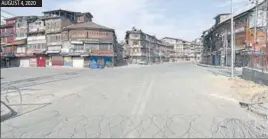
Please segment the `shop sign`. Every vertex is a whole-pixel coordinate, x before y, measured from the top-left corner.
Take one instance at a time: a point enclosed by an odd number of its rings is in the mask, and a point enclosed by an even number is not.
[[[36,58],[30,58],[29,60],[30,64],[34,64],[32,65],[36,64]]]
[[[91,38],[112,38],[112,35],[114,35],[110,32],[105,32],[95,31],[91,30],[93,31],[88,31],[88,37]]]
[[[244,29],[246,28],[243,27],[235,29],[235,33],[244,32],[246,30]]]
[[[111,50],[91,50],[91,54],[113,54],[113,51]]]
[[[71,44],[83,44],[85,42],[79,41],[71,41]]]
[[[25,40],[19,40],[21,41],[16,41],[12,42],[12,45],[18,45],[25,44]]]

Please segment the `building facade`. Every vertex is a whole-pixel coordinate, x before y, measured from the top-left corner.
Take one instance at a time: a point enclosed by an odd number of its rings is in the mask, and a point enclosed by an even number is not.
[[[51,10],[53,11],[49,11],[43,12],[44,16],[45,28],[46,41],[47,49],[46,54],[47,56],[46,61],[46,66],[62,66],[64,65],[63,61],[63,57],[60,54],[62,47],[62,38],[61,33],[63,28],[76,22],[77,19],[76,12],[69,11],[63,10]]]
[[[195,60],[197,62],[201,62],[201,57],[202,53],[203,49],[202,51],[203,47],[203,43],[202,38],[198,38],[196,39],[192,42],[194,46],[194,50]]]
[[[126,54],[128,58],[128,62],[131,63],[135,64],[143,62],[150,63],[160,62],[162,57],[165,55],[163,54],[167,49],[167,46],[160,40],[159,40],[154,36],[147,34],[140,30],[134,28],[130,31],[128,31],[127,30],[125,39],[126,43]]]
[[[12,46],[13,40],[14,42],[15,34],[15,28],[16,18],[8,18],[10,19],[5,19],[5,24],[1,25],[1,47],[3,52],[2,53],[3,58],[1,60],[3,68],[4,67],[8,67],[13,65],[13,60],[15,57],[15,47]],[[11,60],[12,62],[12,63],[10,62]]]
[[[184,44],[186,41],[181,39],[169,37],[163,37],[165,38],[161,39],[162,41],[173,45],[174,50],[175,54],[174,52],[175,61],[182,60],[185,58],[184,55]]]
[[[254,41],[254,12],[255,6],[246,7],[242,12],[238,12],[234,13],[234,34],[235,56],[235,66],[241,67],[249,65],[252,61],[250,60],[253,54],[258,55],[265,50],[267,37],[266,32],[266,16],[263,15],[267,12],[267,3],[263,0],[258,6],[257,34],[257,42]],[[227,14],[220,14],[214,19],[216,20],[215,25],[208,30],[204,31],[202,36],[203,38],[203,45],[202,62],[206,64],[218,65],[222,65],[231,66],[231,37],[230,20],[230,16]]]
[[[68,66],[77,67],[87,67],[92,66],[91,62],[96,63],[100,61],[103,63],[102,66],[112,66],[116,65],[116,62],[123,59],[122,54],[123,48],[118,45],[116,35],[114,30],[97,24],[91,21],[93,17],[89,12],[85,13],[62,10],[45,11],[43,16],[32,16],[22,17],[22,16],[6,19],[6,24],[1,25],[1,50],[4,51],[0,54],[7,60],[3,60],[4,65],[8,65],[26,67]]]
[[[114,66],[116,61],[115,58],[117,55],[117,39],[114,30],[97,24],[93,22],[81,22],[76,24],[70,25],[63,29],[62,34],[62,42],[63,46],[62,49],[61,54],[65,56],[64,62],[66,66],[71,65],[74,67],[93,67],[93,64],[96,64],[98,61],[103,60],[104,64],[103,66]],[[67,63],[66,60],[71,61],[71,58],[73,63]]]
[[[38,67],[45,67],[46,65],[46,59],[45,52],[47,48],[45,30],[45,23],[43,17],[41,16],[42,17],[37,17],[29,21],[28,26],[29,26],[28,28],[27,47],[27,55],[29,58],[29,66]],[[27,62],[26,59],[25,62]],[[25,65],[27,65],[26,63]]]

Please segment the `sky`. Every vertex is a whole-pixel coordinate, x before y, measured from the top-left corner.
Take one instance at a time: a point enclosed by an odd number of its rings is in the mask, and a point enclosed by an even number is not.
[[[169,37],[178,38],[191,41],[201,36],[203,31],[210,28],[215,23],[214,18],[217,15],[221,13],[229,13],[231,9],[230,6],[230,0],[43,0],[43,8],[1,8],[10,14],[7,14],[1,10],[1,14],[8,18],[11,14],[16,16],[35,15],[42,15],[42,12],[50,10],[59,9],[69,10],[79,12],[90,12],[93,16],[93,22],[115,29],[118,41],[123,41],[127,30],[129,30],[133,27],[140,29],[146,33],[153,35],[160,39],[164,37]],[[234,6],[234,10],[238,10],[242,7],[249,5],[249,0],[233,0]]]

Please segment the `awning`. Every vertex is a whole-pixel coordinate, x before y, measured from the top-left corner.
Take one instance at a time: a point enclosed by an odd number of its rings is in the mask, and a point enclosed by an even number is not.
[[[114,57],[116,55],[110,54],[90,54],[90,56],[107,56]]]
[[[81,45],[85,43],[82,41],[72,41],[69,43],[74,44],[81,44]]]
[[[34,51],[33,52],[34,55],[42,54],[46,54],[46,50],[36,50]]]
[[[60,53],[60,50],[56,51],[46,51],[46,54],[51,54]]]
[[[18,57],[26,57],[26,53],[15,53],[15,56]]]
[[[12,42],[12,45],[19,45],[26,44],[26,39],[22,40],[20,40]]]

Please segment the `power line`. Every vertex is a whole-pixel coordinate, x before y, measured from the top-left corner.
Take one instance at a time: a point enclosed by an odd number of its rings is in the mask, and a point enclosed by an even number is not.
[[[6,17],[2,15],[1,14],[1,19],[2,17],[5,18],[9,18],[7,17]]]
[[[1,9],[1,11],[8,14],[12,16],[17,16],[11,13]]]

